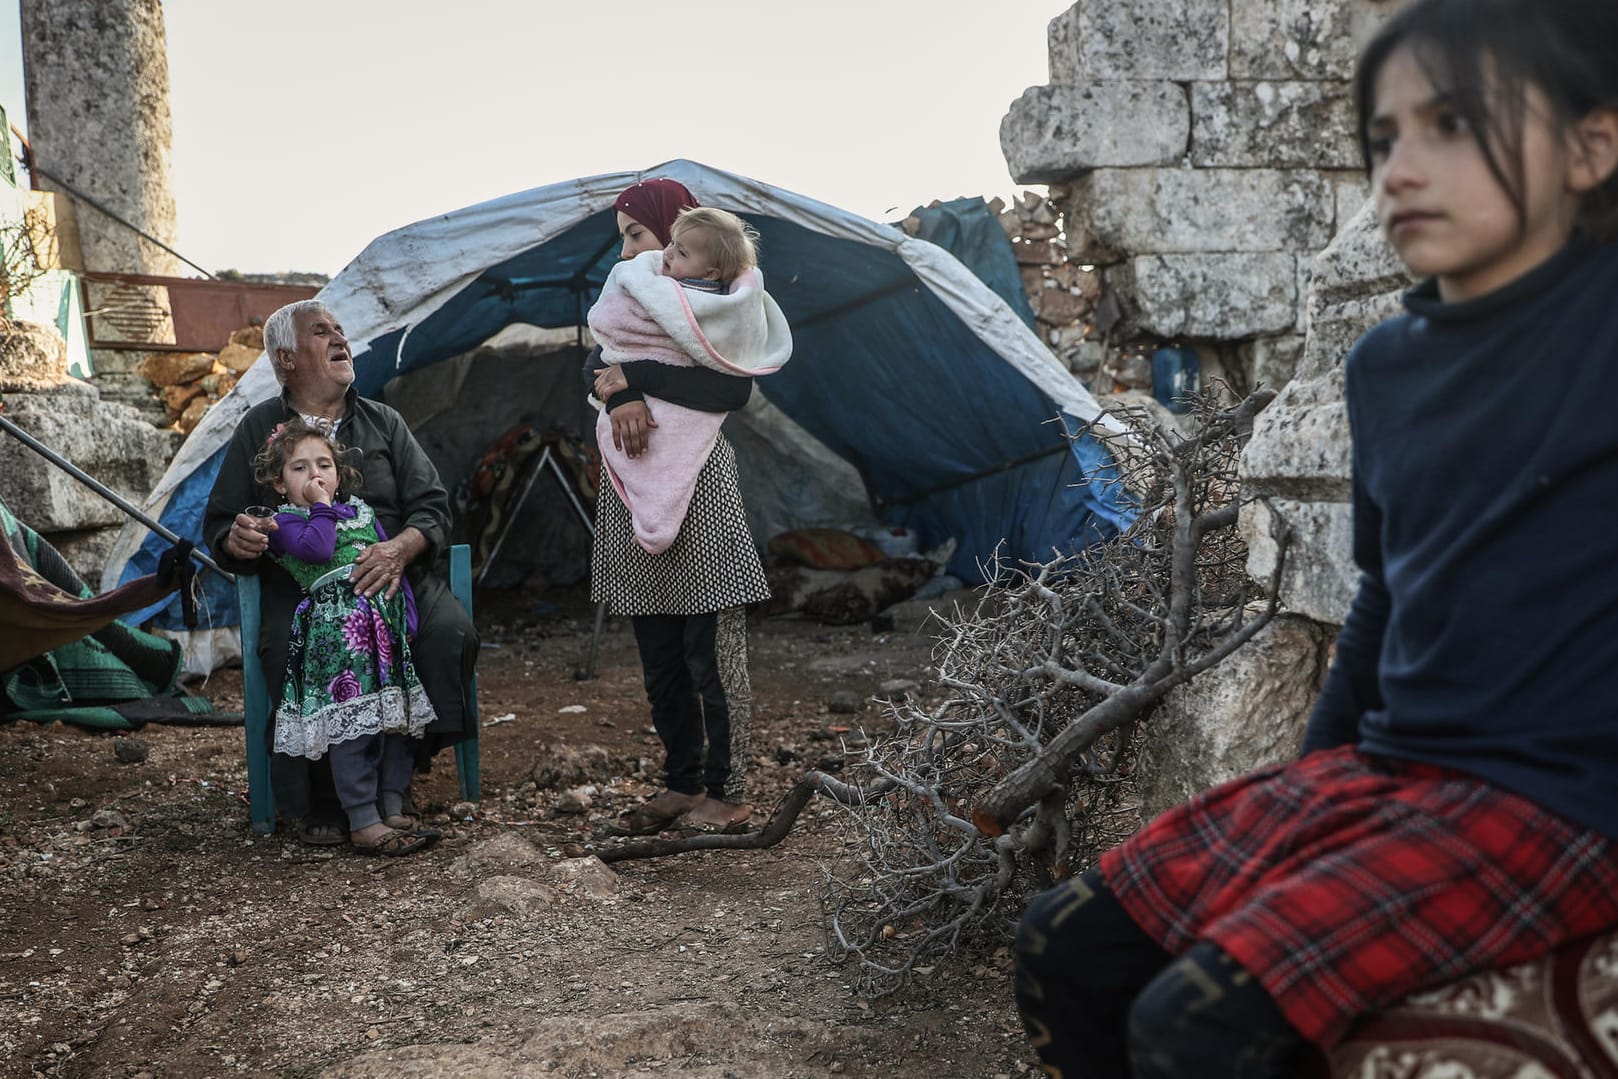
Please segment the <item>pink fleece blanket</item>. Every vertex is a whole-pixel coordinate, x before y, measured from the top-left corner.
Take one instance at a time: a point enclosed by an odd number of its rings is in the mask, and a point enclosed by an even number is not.
[[[687,289],[661,274],[662,252],[648,252],[615,266],[587,320],[607,363],[646,359],[678,366],[702,365],[731,374],[757,376],[778,370],[791,356],[791,334],[779,307],[763,289],[762,276],[755,270],[739,276],[727,293],[708,293]],[[631,513],[637,542],[652,555],[666,550],[679,533],[700,473],[716,440],[725,415],[693,410],[648,396],[647,405],[657,425],[642,456],[632,459],[613,446],[610,421],[604,408],[597,418],[597,437],[608,479]]]

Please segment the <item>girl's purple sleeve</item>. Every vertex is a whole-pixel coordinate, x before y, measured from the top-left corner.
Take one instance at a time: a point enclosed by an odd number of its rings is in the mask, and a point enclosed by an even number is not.
[[[278,513],[275,518],[278,528],[270,534],[269,548],[272,554],[287,555],[306,563],[317,564],[329,561],[333,556],[335,549],[337,514],[330,505],[314,505],[307,519],[296,513]]]
[[[418,618],[415,597],[407,577],[401,576],[400,581],[401,589],[404,595],[407,636],[411,638],[415,638],[418,628]],[[388,537],[380,521],[374,523],[379,540],[386,541]]]

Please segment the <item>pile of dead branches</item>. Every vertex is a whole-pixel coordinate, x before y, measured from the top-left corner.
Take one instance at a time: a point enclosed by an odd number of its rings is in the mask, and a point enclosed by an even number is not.
[[[1212,394],[1197,403],[1188,435],[1157,422],[1145,410],[1116,413],[1089,428],[1112,448],[1118,472],[1092,481],[1128,493],[1138,509],[1133,525],[1116,539],[1043,564],[988,567],[992,584],[975,608],[952,615],[936,656],[940,684],[949,697],[933,708],[907,702],[893,709],[897,733],[873,743],[834,797],[853,856],[826,869],[823,902],[830,954],[858,961],[863,991],[876,996],[900,988],[918,971],[972,942],[1003,943],[1028,895],[1085,866],[1139,826],[1129,778],[1141,724],[1168,691],[1226,658],[1272,616],[1285,535],[1275,579],[1260,587],[1245,574],[1246,550],[1236,526],[1241,499],[1236,462],[1254,414],[1274,395],[1265,391],[1235,403]]]

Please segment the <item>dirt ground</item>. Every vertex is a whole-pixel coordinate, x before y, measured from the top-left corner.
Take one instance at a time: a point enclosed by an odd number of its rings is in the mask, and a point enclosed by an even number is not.
[[[131,736],[7,723],[0,730],[0,1073],[9,1076],[622,1076],[771,1077],[776,1076],[1009,1077],[1036,1071],[1013,1008],[1004,947],[939,965],[903,994],[868,1002],[852,991],[858,972],[826,961],[817,896],[822,866],[840,852],[831,809],[811,803],[786,841],[768,850],[700,853],[602,866],[586,856],[601,828],[652,790],[661,752],[650,729],[628,623],[608,621],[594,681],[574,680],[589,644],[590,612],[585,597],[510,593],[481,599],[482,801],[470,818],[452,813],[459,798],[451,755],[418,783],[417,796],[445,839],[415,858],[377,859],[301,846],[285,824],[273,837],[250,833],[241,728],[149,726]],[[892,678],[926,683],[933,642],[918,603],[902,607],[891,632],[782,619],[751,622],[754,699],[751,781],[759,820],[805,769],[837,765],[843,728],[884,730],[883,710],[868,699]],[[558,812],[558,790],[536,788],[532,776],[552,744],[604,746],[609,762],[584,783],[587,811]],[[222,709],[240,709],[240,671],[218,671],[200,690]],[[855,714],[828,713],[834,692],[851,690],[864,702]],[[145,760],[121,764],[117,746],[144,742]]]

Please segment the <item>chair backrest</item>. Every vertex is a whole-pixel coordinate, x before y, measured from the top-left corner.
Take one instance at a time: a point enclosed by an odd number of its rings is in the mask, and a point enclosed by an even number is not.
[[[237,595],[240,614],[240,632],[243,678],[243,699],[250,807],[253,829],[266,835],[274,830],[275,813],[268,752],[270,716],[269,712],[270,696],[258,649],[261,624],[261,586],[257,575],[237,573],[236,577]]]

